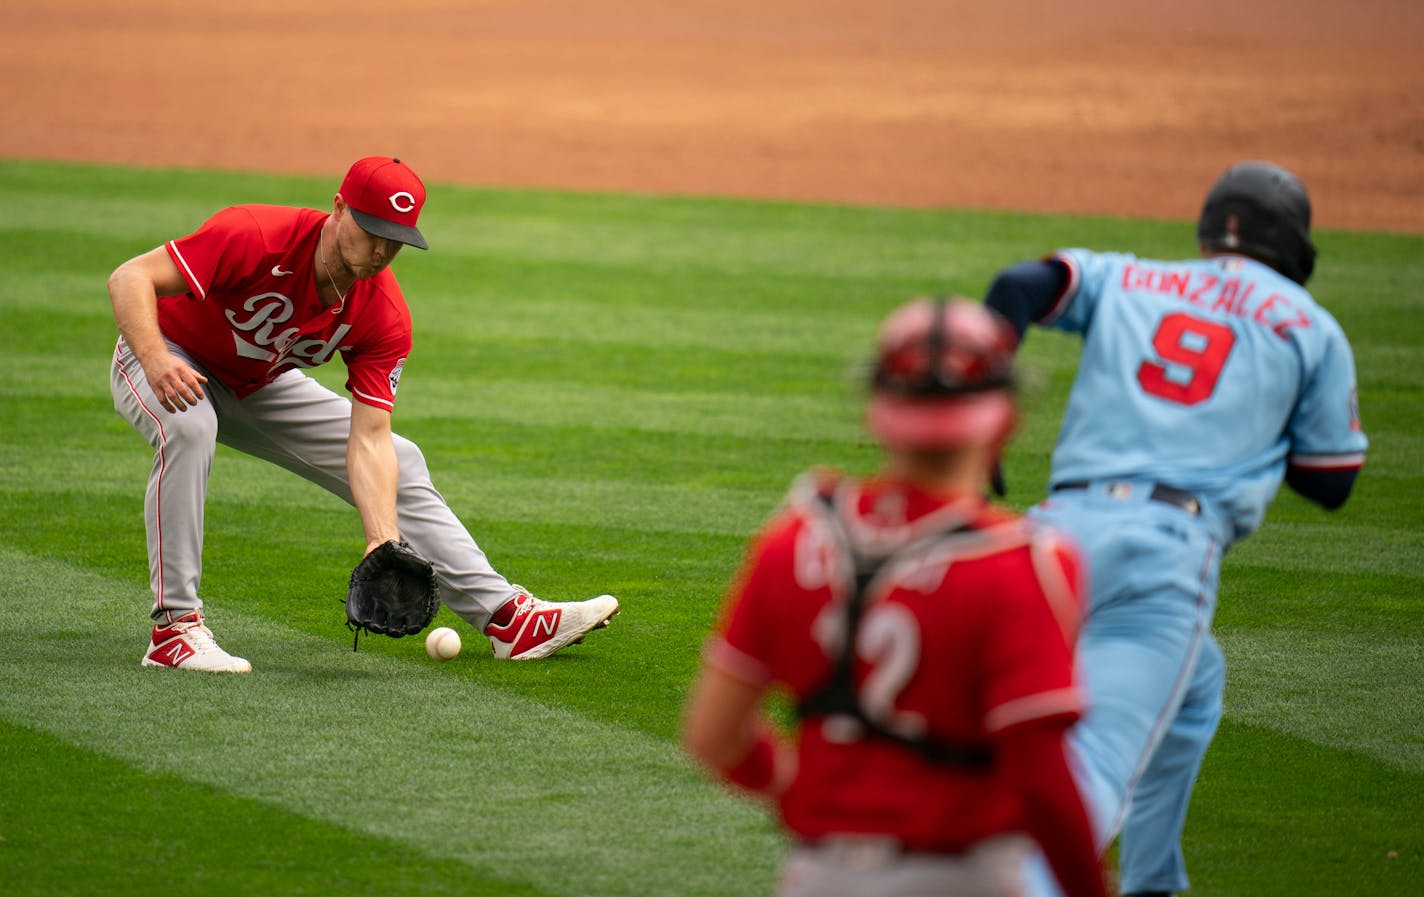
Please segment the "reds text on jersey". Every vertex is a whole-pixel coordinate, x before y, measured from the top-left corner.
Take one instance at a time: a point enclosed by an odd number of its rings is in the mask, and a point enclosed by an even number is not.
[[[862,707],[875,722],[902,735],[937,739],[963,745],[992,746],[996,735],[1026,723],[1054,718],[1076,720],[1083,707],[1073,676],[1072,651],[1082,611],[1081,565],[1075,550],[1054,533],[967,496],[949,504],[899,483],[843,481],[839,483],[845,530],[876,550],[888,550],[967,522],[972,530],[932,542],[926,550],[900,553],[871,592],[857,640],[856,689]],[[990,836],[1022,830],[1016,792],[997,772],[936,763],[892,740],[867,736],[846,716],[805,720],[800,736],[798,776],[782,797],[781,814],[790,831],[807,840],[833,834],[872,833],[891,836],[910,849],[953,853]],[[799,701],[825,681],[839,652],[849,555],[805,501],[811,478],[802,478],[788,507],[755,539],[725,607],[718,635],[708,646],[707,663],[754,686],[784,686]]]
[[[165,245],[190,288],[185,295],[159,298],[159,325],[165,336],[182,346],[211,374],[244,398],[287,370],[323,365],[340,351],[348,369],[347,388],[357,401],[392,411],[401,370],[412,346],[410,313],[394,275],[387,269],[353,284],[341,304],[324,309],[319,293],[318,234],[329,214],[308,209],[243,204],[219,212],[194,233]]]

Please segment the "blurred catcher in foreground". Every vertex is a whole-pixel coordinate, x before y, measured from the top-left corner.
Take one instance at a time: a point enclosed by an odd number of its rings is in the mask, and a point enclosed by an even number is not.
[[[1086,813],[1065,760],[1064,733],[1084,710],[1071,659],[1082,608],[1081,562],[1074,548],[1055,533],[986,502],[990,473],[1016,421],[1011,368],[1013,333],[998,317],[970,301],[919,299],[892,313],[881,330],[868,407],[868,427],[886,453],[881,471],[863,479],[820,470],[799,478],[782,509],[756,538],[729,595],[688,704],[683,740],[689,751],[720,779],[773,802],[794,842],[778,892],[783,896],[1014,895],[1027,851],[1037,842],[1070,894],[1097,897],[1105,892]],[[761,706],[771,688],[788,691],[800,718],[795,745],[769,721]]]

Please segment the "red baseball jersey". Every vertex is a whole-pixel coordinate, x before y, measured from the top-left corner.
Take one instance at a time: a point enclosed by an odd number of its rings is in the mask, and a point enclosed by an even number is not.
[[[399,379],[412,344],[411,315],[393,273],[387,268],[368,280],[356,280],[341,303],[324,309],[318,288],[326,274],[316,261],[319,233],[329,213],[308,209],[242,204],[217,213],[192,235],[167,243],[165,247],[189,286],[188,293],[158,299],[159,325],[165,336],[188,351],[207,371],[243,398],[290,369],[316,367],[340,353],[349,371],[346,386],[356,401],[392,411]]]
[[[856,640],[854,680],[859,703],[875,724],[907,737],[986,747],[1014,727],[1054,719],[1069,723],[1082,713],[1083,698],[1074,678],[1072,652],[1083,610],[1083,567],[1076,549],[1059,535],[970,495],[948,500],[891,481],[834,480],[821,473],[798,482],[788,506],[754,540],[706,654],[709,664],[754,686],[783,687],[798,702],[827,679],[844,640],[844,604],[854,592],[849,541],[862,556],[894,556],[872,580]],[[892,740],[868,735],[853,719],[835,716],[809,719],[800,726],[798,775],[781,798],[781,816],[791,833],[809,839],[840,833],[890,834],[911,849],[954,852],[987,837],[1022,829],[1019,800],[1000,772],[936,763]],[[815,493],[833,492],[840,526],[829,525]],[[966,525],[967,529],[939,538],[930,537]]]

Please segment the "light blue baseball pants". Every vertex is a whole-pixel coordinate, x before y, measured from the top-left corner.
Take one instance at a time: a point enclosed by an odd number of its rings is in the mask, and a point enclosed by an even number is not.
[[[1083,549],[1090,576],[1089,610],[1078,644],[1079,674],[1088,694],[1089,711],[1069,734],[1070,757],[1102,851],[1121,833],[1119,891],[1125,895],[1147,891],[1177,892],[1188,886],[1180,843],[1189,800],[1199,767],[1220,720],[1225,660],[1210,632],[1219,579],[1224,528],[1215,520],[1151,498],[1152,483],[1112,481],[1092,484],[1086,489],[1057,492],[1030,512],[1034,518],[1068,531]],[[1034,856],[1026,873],[1030,895],[1056,895],[1060,892],[1041,855]]]

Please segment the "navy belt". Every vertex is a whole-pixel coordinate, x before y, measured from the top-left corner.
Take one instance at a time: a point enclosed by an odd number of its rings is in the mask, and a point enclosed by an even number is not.
[[[1154,484],[1148,496],[1149,500],[1173,506],[1193,516],[1198,516],[1201,512],[1201,503],[1192,493],[1164,484]],[[1126,481],[1107,483],[1107,490],[1110,497],[1116,493],[1125,498],[1134,489],[1134,484]],[[1085,490],[1092,484],[1087,481],[1068,481],[1054,485],[1053,491],[1066,490],[1070,491]]]

